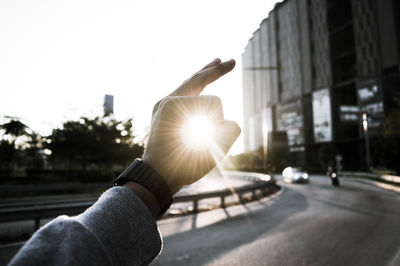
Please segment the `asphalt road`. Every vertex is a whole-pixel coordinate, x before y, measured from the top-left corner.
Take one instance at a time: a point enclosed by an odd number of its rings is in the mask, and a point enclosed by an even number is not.
[[[400,195],[368,184],[341,179],[342,186],[338,188],[331,186],[327,178],[312,177],[311,183],[290,185],[280,183],[282,190],[272,197],[244,205],[234,206],[224,210],[220,209],[194,215],[158,221],[160,230],[164,237],[164,248],[162,253],[153,264],[158,265],[394,265],[400,265]]]

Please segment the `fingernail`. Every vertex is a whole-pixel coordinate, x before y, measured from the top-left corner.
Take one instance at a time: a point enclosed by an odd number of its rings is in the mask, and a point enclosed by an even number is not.
[[[236,64],[235,60],[233,59],[231,59],[225,62],[229,63],[228,64],[234,67]]]

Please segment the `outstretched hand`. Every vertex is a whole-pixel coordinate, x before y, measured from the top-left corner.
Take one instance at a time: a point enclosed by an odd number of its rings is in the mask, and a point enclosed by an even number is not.
[[[144,151],[143,161],[159,173],[165,180],[174,194],[180,190],[182,186],[190,184],[198,180],[210,171],[215,166],[218,161],[222,160],[240,133],[240,129],[236,122],[224,120],[223,111],[221,101],[217,96],[199,96],[206,86],[232,70],[235,65],[235,60],[230,60],[222,63],[220,59],[215,59],[187,80],[168,96],[162,99],[154,106],[149,138],[145,152]],[[183,125],[190,119],[200,115],[208,118],[213,129],[209,141],[199,148],[190,147],[183,139],[182,132]]]

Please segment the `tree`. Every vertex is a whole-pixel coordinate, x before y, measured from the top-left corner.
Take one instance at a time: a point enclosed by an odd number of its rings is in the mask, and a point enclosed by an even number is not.
[[[0,131],[2,131],[2,136],[0,142],[0,169],[6,177],[10,177],[12,175],[13,167],[16,163],[20,154],[20,148],[17,144],[17,141],[20,137],[28,135],[28,127],[17,119],[13,118],[12,120],[7,123],[0,125]]]
[[[23,135],[27,133],[27,131],[25,131],[29,128],[24,124],[18,120],[14,119],[9,122],[2,125],[0,125],[0,129],[5,131],[4,134],[4,135],[8,135],[15,139],[18,137]]]
[[[26,145],[27,146],[24,150],[24,154],[26,157],[26,166],[31,169],[37,169],[35,170],[42,169],[44,165],[42,150],[43,152],[43,137],[39,134],[36,132],[32,131],[27,140]]]
[[[122,169],[128,165],[134,158],[142,156],[144,148],[134,142],[132,120],[119,121],[110,115],[105,117],[96,117],[93,119],[83,117],[77,121],[68,121],[63,124],[61,128],[53,130],[51,135],[46,138],[45,147],[51,151],[50,159],[54,167],[70,171],[74,171],[78,170],[82,171],[95,170],[107,175],[112,175],[115,168]]]
[[[383,130],[381,136],[375,139],[373,145],[375,152],[374,156],[375,160],[377,160],[379,164],[382,164],[388,168],[394,170],[400,175],[400,166],[399,162],[400,154],[400,98],[395,98],[395,106],[391,110],[388,116],[384,119]]]
[[[263,153],[262,148],[256,151],[250,152],[246,152],[232,156],[229,157],[229,161],[230,165],[228,165],[228,167],[232,167],[237,170],[254,171],[258,171],[263,170],[264,166],[263,161]]]

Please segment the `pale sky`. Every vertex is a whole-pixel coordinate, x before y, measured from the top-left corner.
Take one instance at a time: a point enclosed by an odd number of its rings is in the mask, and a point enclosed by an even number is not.
[[[223,0],[180,1],[176,0],[142,1],[115,0],[111,1],[93,0],[0,0],[0,123],[4,121],[3,116],[14,116],[19,118],[32,129],[45,135],[68,119],[76,119],[84,115],[91,117],[102,114],[103,94],[114,94],[114,112],[118,119],[133,118],[133,125],[139,133],[149,125],[153,104],[172,91],[192,74],[216,57],[226,60],[232,58],[238,62],[234,70],[207,88],[204,93],[221,97],[226,118],[237,121],[242,126],[242,85],[241,56],[248,41],[263,19],[267,17],[277,0],[249,0],[245,1]],[[242,152],[243,139],[239,138],[230,153]]]

